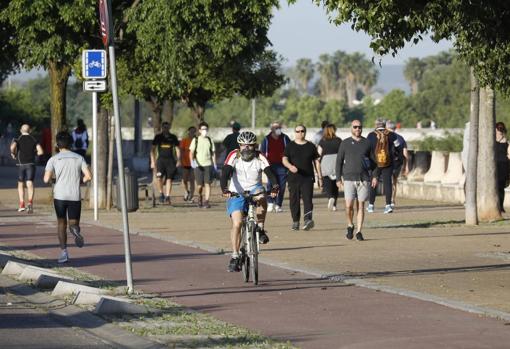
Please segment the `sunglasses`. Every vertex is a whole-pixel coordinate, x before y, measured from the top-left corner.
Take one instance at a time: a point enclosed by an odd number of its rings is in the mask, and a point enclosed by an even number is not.
[[[201,130],[207,131],[209,129],[207,128],[202,128],[199,130],[203,131]]]
[[[305,133],[305,130],[295,130],[295,133]]]
[[[351,127],[354,129],[362,129],[362,126],[355,125]]]

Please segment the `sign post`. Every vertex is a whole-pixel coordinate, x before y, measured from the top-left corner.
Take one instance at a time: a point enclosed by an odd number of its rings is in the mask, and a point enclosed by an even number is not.
[[[128,293],[132,294],[134,290],[133,283],[129,229],[125,184],[124,164],[123,162],[121,130],[117,89],[117,84],[115,60],[115,51],[113,43],[113,20],[111,14],[111,4],[110,0],[99,0],[100,27],[101,35],[103,43],[108,49],[110,64],[110,81],[113,103],[115,126],[115,132],[117,155],[118,177],[120,188],[120,199],[122,215],[126,271],[127,281]]]
[[[93,169],[93,198],[94,220],[98,221],[98,183],[97,166],[98,150],[97,141],[98,137],[97,132],[97,91],[106,91],[106,83],[105,81],[107,69],[106,50],[84,50],[82,56],[82,73],[84,80],[84,91],[92,91],[92,126],[93,130],[92,134],[93,144],[92,165]]]

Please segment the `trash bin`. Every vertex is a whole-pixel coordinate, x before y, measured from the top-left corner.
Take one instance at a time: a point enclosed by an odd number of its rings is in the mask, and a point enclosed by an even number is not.
[[[128,171],[125,171],[124,175],[125,181],[126,198],[127,212],[133,212],[139,209],[138,197],[138,180],[136,174]],[[122,208],[120,190],[120,181],[118,177],[116,177],[116,205],[119,212]]]

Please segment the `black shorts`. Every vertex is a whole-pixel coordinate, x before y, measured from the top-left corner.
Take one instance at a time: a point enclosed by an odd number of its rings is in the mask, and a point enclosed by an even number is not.
[[[57,218],[64,219],[68,219],[79,220],[81,215],[81,201],[77,201],[63,200],[54,199],[54,205]]]
[[[175,162],[171,159],[163,158],[159,158],[157,161],[157,171],[156,176],[159,178],[164,178],[172,180],[175,179],[177,172],[177,168]]]
[[[398,178],[400,175],[402,171],[403,163],[397,164],[399,163],[395,164],[394,163],[393,173],[392,173],[394,177]]]
[[[34,164],[22,164],[18,166],[18,180],[19,182],[32,181],[35,177],[36,168]]]

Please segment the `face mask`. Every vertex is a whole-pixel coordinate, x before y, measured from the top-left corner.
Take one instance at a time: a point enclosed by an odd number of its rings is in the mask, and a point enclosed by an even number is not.
[[[256,153],[255,149],[245,149],[241,150],[241,159],[244,161],[250,161],[254,158]]]
[[[274,131],[275,135],[280,136],[282,133],[281,129],[277,128],[279,129],[277,129]]]
[[[207,135],[208,131],[206,130],[200,130],[200,134],[204,137]]]

